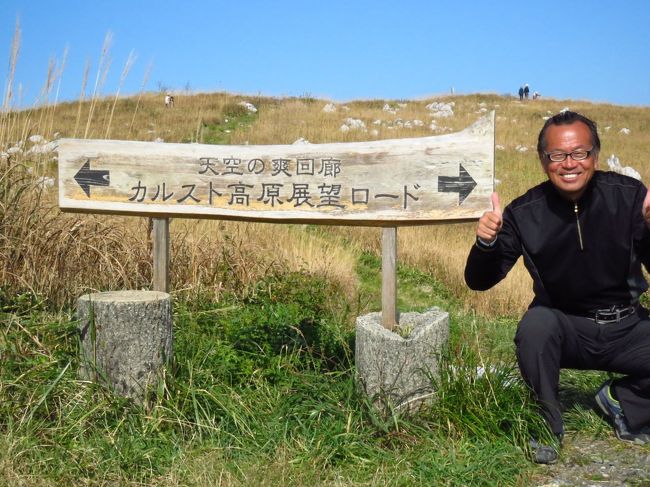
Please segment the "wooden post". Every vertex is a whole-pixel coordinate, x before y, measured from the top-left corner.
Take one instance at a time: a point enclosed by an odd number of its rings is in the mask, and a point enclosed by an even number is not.
[[[168,292],[169,288],[170,239],[169,232],[169,218],[152,218],[153,222],[153,291]]]
[[[396,278],[397,244],[397,227],[384,227],[382,230],[382,325],[390,331],[397,325],[397,316],[396,297],[397,293]]]

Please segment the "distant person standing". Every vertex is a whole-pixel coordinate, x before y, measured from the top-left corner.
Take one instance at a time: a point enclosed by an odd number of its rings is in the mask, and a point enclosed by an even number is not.
[[[524,89],[521,85],[518,92],[520,101],[522,101],[524,96]]]
[[[527,99],[529,98],[529,85],[525,83],[523,91],[524,95],[524,98]]]

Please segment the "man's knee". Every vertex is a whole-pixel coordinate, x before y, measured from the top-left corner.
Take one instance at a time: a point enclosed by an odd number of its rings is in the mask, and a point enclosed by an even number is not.
[[[562,327],[558,315],[550,308],[538,306],[529,309],[522,318],[518,326],[514,341],[518,347],[524,346],[541,347],[550,342],[560,342],[562,334]]]

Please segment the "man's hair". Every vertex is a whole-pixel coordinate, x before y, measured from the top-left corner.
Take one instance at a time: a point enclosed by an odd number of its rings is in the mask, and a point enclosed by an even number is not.
[[[544,161],[547,142],[545,137],[547,129],[552,125],[568,125],[577,122],[582,122],[589,128],[591,135],[591,140],[593,147],[592,152],[597,155],[600,150],[600,140],[598,135],[596,123],[584,116],[576,112],[569,111],[565,111],[555,115],[547,120],[540,132],[538,138],[537,151],[540,158]]]

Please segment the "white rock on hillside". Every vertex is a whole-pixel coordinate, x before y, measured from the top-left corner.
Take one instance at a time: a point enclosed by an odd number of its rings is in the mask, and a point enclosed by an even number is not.
[[[621,128],[619,132],[622,134],[627,135],[629,135],[631,131],[630,130],[629,128]]]
[[[366,126],[364,122],[362,120],[353,118],[347,118],[344,122],[344,123],[341,127],[342,132],[343,131],[348,131],[343,129],[343,125],[344,126],[348,127],[348,130],[352,129],[355,130],[360,130],[364,131],[366,130]]]
[[[55,179],[52,177],[44,176],[42,176],[37,179],[36,184],[40,187],[44,189],[51,188],[49,187],[54,187]]]
[[[641,176],[636,170],[631,167],[627,166],[626,167],[622,166],[617,156],[613,154],[607,159],[607,164],[611,171],[641,180]]]
[[[336,106],[332,103],[328,103],[323,107],[322,111],[328,113],[332,113],[337,111]]]
[[[453,102],[446,103],[442,102],[433,102],[425,106],[431,112],[431,116],[438,118],[445,118],[454,116],[453,108],[456,104]]]
[[[243,101],[239,102],[239,105],[245,107],[248,111],[252,113],[256,113],[258,110],[254,105],[246,101]]]
[[[48,141],[42,136],[40,135],[33,135],[29,137],[29,141],[35,144],[42,144]]]
[[[29,154],[43,154],[52,152],[56,150],[58,145],[56,142],[47,142],[43,143],[37,144],[30,148],[27,152]],[[45,139],[42,140],[45,141]]]

